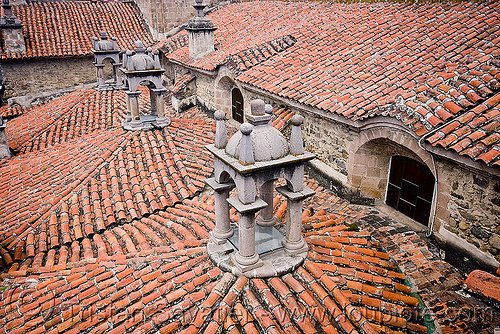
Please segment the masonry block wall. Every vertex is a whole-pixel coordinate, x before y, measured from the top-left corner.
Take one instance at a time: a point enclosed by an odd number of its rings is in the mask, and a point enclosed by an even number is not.
[[[438,161],[438,168],[442,171],[441,175],[441,182],[448,185],[450,197],[446,207],[450,213],[449,218],[442,222],[444,228],[471,243],[483,251],[491,253],[500,262],[500,180],[496,177],[480,171],[467,169],[456,164],[445,161]]]
[[[21,28],[2,28],[2,34],[4,42],[4,49],[9,52],[26,52],[26,48],[23,33]]]
[[[92,57],[84,57],[86,58],[70,59],[38,60],[2,62],[2,72],[6,89],[4,98],[8,98],[16,96],[21,96],[50,91],[88,83],[96,82],[96,75]]]
[[[193,6],[196,2],[193,0],[136,0],[136,2],[143,14],[150,28],[154,39],[159,40],[166,38],[169,31],[185,23],[194,16],[195,12]],[[231,1],[215,0],[205,0],[204,3],[208,6],[208,10],[224,5]]]

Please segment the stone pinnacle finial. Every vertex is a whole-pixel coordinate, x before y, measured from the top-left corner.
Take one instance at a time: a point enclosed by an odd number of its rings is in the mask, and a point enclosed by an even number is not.
[[[251,115],[257,116],[261,116],[265,114],[265,104],[263,100],[259,99],[256,99],[251,101]]]
[[[107,34],[105,31],[102,31],[100,34],[101,39],[104,40],[108,39]]]
[[[265,107],[265,113],[269,115],[272,115],[273,111],[273,108],[271,104],[266,104]]]
[[[196,3],[193,7],[195,8],[196,12],[196,16],[199,17],[204,17],[204,9],[206,6],[202,4],[203,2],[203,0],[195,0],[195,4]]]
[[[216,120],[216,126],[215,143],[215,147],[222,149],[226,146],[228,140],[227,137],[226,129],[224,119],[225,121],[225,113],[221,110],[217,110],[214,114],[214,116]]]
[[[242,134],[240,150],[239,155],[239,160],[240,164],[245,165],[251,165],[255,162],[252,144],[252,141],[250,135],[253,130],[253,126],[248,123],[244,123],[240,126],[240,130]]]
[[[291,119],[292,127],[290,141],[290,154],[295,155],[300,155],[304,153],[304,149],[301,128],[302,123],[303,125],[304,117],[300,115],[294,115]]]

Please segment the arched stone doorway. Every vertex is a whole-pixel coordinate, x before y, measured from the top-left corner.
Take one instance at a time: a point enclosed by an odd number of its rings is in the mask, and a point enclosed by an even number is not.
[[[427,166],[419,162],[408,157],[395,155],[391,159],[388,183],[386,197],[386,204],[424,225],[428,225],[431,210],[435,180],[434,176]]]
[[[243,123],[244,104],[243,96],[241,92],[238,88],[233,88],[231,92],[231,96],[232,118],[240,123]]]

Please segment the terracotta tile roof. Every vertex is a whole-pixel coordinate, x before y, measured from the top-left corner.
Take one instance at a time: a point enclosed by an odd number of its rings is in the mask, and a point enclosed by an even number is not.
[[[180,91],[186,87],[188,83],[192,81],[192,80],[196,77],[189,73],[187,73],[176,80],[175,84],[173,86],[169,87],[170,92],[174,94],[178,93]]]
[[[418,92],[412,101],[407,101],[406,115],[410,113],[419,116],[420,122],[419,127],[415,127],[415,131],[421,135],[426,135],[426,141],[435,146],[439,146],[469,157],[474,160],[482,161],[489,166],[500,166],[500,70],[495,66],[482,66],[478,69],[467,70],[460,68],[450,73],[445,73],[436,80],[431,80],[425,85],[418,88]]]
[[[116,37],[119,48],[133,49],[133,43],[137,40],[142,40],[145,45],[153,45],[153,39],[136,5],[132,3],[112,1],[108,2],[78,1],[49,1],[45,2],[29,2],[24,5],[12,6],[12,11],[23,23],[23,32],[26,43],[26,53],[9,53],[0,48],[0,59],[18,59],[91,55],[91,46],[92,37],[99,36],[101,31],[106,31],[108,35]]]
[[[23,111],[24,108],[18,106],[14,107],[10,107],[9,105],[5,105],[0,108],[0,116],[4,119],[8,119],[16,117],[22,114],[24,110]]]
[[[332,333],[363,331],[367,333],[388,332],[426,333],[427,329],[421,323],[422,319],[417,310],[418,300],[410,295],[411,289],[404,284],[404,275],[398,272],[396,265],[366,231],[350,231],[343,217],[321,210],[313,212],[309,209],[303,215],[307,239],[310,245],[310,258],[293,273],[265,280],[240,278],[222,272],[209,260],[204,247],[208,233],[214,227],[213,196],[204,194],[148,216],[127,223],[110,226],[92,236],[64,244],[59,248],[44,249],[37,236],[29,237],[26,249],[35,249],[27,259],[12,264],[8,273],[1,275],[9,288],[1,294],[0,311],[4,315],[2,324],[8,330],[32,330],[36,325],[46,330],[95,330],[133,332],[154,330],[188,332],[234,332],[242,329],[246,332],[315,332],[320,329]],[[283,219],[285,201],[276,200],[275,204],[279,218]],[[47,235],[45,243],[50,243],[51,224],[40,235]],[[339,199],[324,195],[320,202],[331,203]],[[406,321],[405,311],[415,315]],[[316,183],[308,184],[321,192]],[[23,297],[29,292],[32,298]],[[339,207],[346,204],[340,200]],[[352,210],[361,216],[362,212]]]
[[[288,35],[265,43],[252,48],[247,49],[229,57],[226,64],[236,73],[241,73],[270,58],[294,45],[296,42],[295,37]]]
[[[404,95],[439,71],[444,60],[462,62],[466,61],[470,64],[486,62],[499,55],[498,40],[494,38],[494,32],[500,29],[497,18],[498,4],[480,5],[476,3],[463,3],[449,6],[442,4],[417,5],[386,3],[371,4],[334,4],[330,5],[300,4],[304,11],[302,20],[290,34],[297,39],[297,43],[278,57],[274,57],[243,73],[237,79],[280,96],[287,97],[308,105],[339,114],[354,120],[374,116],[378,111],[378,107],[394,103],[396,95]],[[255,10],[266,13],[266,20],[292,24],[296,4],[272,3],[259,3]],[[480,23],[472,26],[466,23],[480,16]],[[245,7],[241,12],[243,17],[254,9]],[[253,24],[252,19],[241,21],[248,25]],[[225,19],[236,21],[239,17],[230,16]]]
[[[125,112],[125,94],[121,91],[78,90],[40,107],[29,108],[22,116],[8,122],[7,132],[18,138],[15,144],[21,154],[0,164],[1,175],[0,214],[5,218],[1,223],[0,241],[11,249],[31,233],[37,233],[56,221],[59,225],[65,222],[81,231],[71,234],[70,240],[90,235],[116,222],[129,221],[152,213],[193,195],[204,186],[203,180],[210,175],[212,157],[202,148],[213,140],[213,122],[205,117],[197,120],[172,119],[172,124],[163,131],[132,133],[123,131],[120,124]],[[52,241],[52,247],[58,247],[67,241],[68,235],[58,231]],[[145,93],[141,100],[140,105],[150,103]],[[27,129],[23,127],[27,120],[32,120]]]
[[[464,2],[449,4],[440,3],[418,4],[377,3],[333,4],[265,1],[232,4],[209,15],[215,26],[216,51],[196,62],[189,60],[187,47],[165,50],[168,57],[186,65],[212,70],[222,63],[227,64],[237,75],[237,80],[270,93],[356,121],[380,115],[395,117],[414,130],[419,137],[457,117],[459,133],[428,138],[431,143],[484,162],[489,166],[497,165],[500,154],[496,113],[499,76],[500,38],[499,3]],[[286,47],[278,53],[272,53],[269,45],[281,40]],[[186,34],[182,31],[177,38]]]
[[[294,114],[291,110],[291,109],[285,106],[277,106],[273,108],[272,121],[272,125],[279,130],[282,131],[290,124],[290,120],[291,118]]]

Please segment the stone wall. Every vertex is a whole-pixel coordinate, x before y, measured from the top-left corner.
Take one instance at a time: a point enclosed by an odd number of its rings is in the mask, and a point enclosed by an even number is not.
[[[22,61],[2,62],[2,72],[6,89],[4,98],[27,95],[55,90],[88,83],[96,82],[96,71],[93,62],[93,57],[84,57],[86,58],[70,59],[36,60]],[[108,68],[105,73],[109,74],[112,70]]]
[[[26,52],[26,48],[25,43],[23,32],[21,27],[14,28],[1,28],[4,42],[4,52]]]
[[[195,11],[193,7],[195,0],[135,0],[149,26],[154,39],[159,40],[165,39],[168,35],[169,31],[185,23],[194,16]],[[230,2],[229,1],[217,0],[205,0],[204,3],[209,7],[205,10],[211,11]]]
[[[302,114],[305,118],[303,130],[306,149],[315,153],[319,159],[342,174],[347,176],[347,162],[349,155],[348,151],[349,143],[355,140],[357,134],[350,130],[344,125],[327,120],[319,116],[311,114]],[[294,110],[294,112],[299,112]]]
[[[444,222],[443,227],[453,233],[473,244],[477,247],[494,255],[499,262],[500,260],[500,180],[496,177],[476,170],[472,171],[464,168],[455,164],[444,161],[440,161],[437,166],[442,172],[441,176],[450,187],[450,199],[448,203],[448,207],[450,214],[449,220]]]

